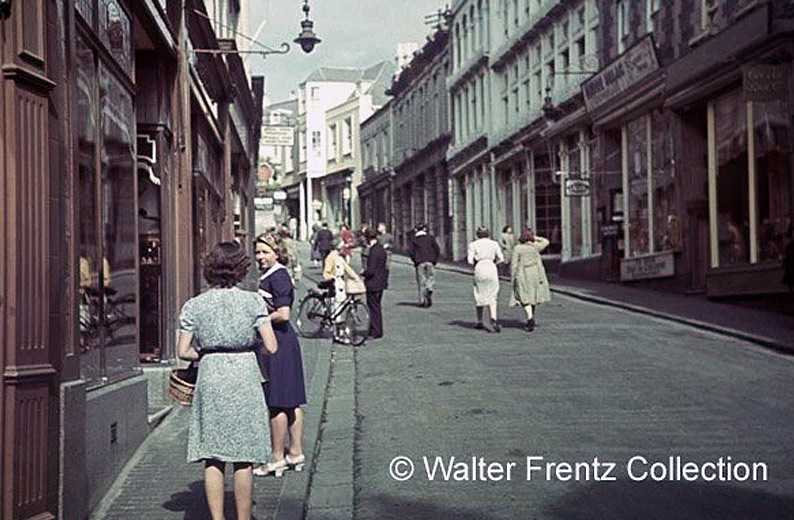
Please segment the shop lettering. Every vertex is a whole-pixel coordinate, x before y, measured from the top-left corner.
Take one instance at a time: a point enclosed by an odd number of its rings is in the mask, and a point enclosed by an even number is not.
[[[624,259],[621,263],[621,280],[625,281],[672,276],[674,273],[674,261],[673,252],[650,256]]]

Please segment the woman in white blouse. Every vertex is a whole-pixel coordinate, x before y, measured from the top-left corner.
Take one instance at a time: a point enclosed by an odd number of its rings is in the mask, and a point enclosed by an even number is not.
[[[468,245],[468,263],[475,266],[474,271],[474,295],[477,313],[477,323],[476,327],[480,329],[484,328],[489,332],[500,332],[500,326],[497,321],[497,301],[499,289],[499,279],[496,264],[504,261],[504,256],[500,245],[490,238],[490,231],[481,225],[476,232],[477,239]],[[484,307],[488,308],[484,315]]]

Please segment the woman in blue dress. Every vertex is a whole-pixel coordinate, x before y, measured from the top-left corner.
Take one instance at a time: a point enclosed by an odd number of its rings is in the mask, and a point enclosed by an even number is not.
[[[278,347],[277,353],[260,359],[266,380],[264,390],[270,417],[272,457],[270,462],[253,470],[256,476],[274,475],[280,477],[287,467],[300,471],[303,467],[305,459],[303,452],[303,411],[301,407],[306,401],[302,357],[298,337],[290,322],[290,311],[294,298],[294,289],[289,272],[285,266],[286,252],[275,235],[261,235],[256,240],[256,258],[263,273],[260,279],[259,292],[267,304]],[[285,450],[287,433],[290,439],[289,446]]]

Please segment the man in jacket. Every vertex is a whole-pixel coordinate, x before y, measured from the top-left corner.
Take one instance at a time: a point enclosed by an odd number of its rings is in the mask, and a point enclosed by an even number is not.
[[[383,292],[386,287],[387,277],[386,263],[387,259],[386,251],[377,239],[377,232],[373,229],[366,229],[366,235],[369,252],[366,267],[362,274],[367,289],[366,296],[370,319],[369,337],[377,339],[383,336],[382,314],[381,303]]]
[[[420,224],[415,227],[416,231],[410,245],[410,255],[415,266],[420,306],[429,307],[432,305],[432,296],[434,288],[434,267],[437,263],[440,252],[439,246],[435,238],[427,232],[427,228],[425,224]]]
[[[323,222],[321,228],[317,233],[315,240],[315,247],[321,256],[323,263],[331,250],[334,237],[332,232],[328,228],[327,222]]]
[[[380,222],[377,226],[378,241],[383,247],[386,252],[387,256],[386,268],[387,272],[386,281],[386,289],[388,289],[388,283],[394,240],[393,235],[387,231],[386,223]]]

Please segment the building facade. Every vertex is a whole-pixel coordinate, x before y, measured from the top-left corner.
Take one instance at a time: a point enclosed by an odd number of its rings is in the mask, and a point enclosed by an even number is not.
[[[333,109],[335,116],[350,109],[351,126],[355,122],[355,133],[361,121],[386,101],[385,91],[395,67],[387,62],[381,62],[365,69],[322,67],[308,76],[298,89],[297,145],[298,151],[298,174],[301,179],[300,206],[301,238],[309,238],[313,224],[332,218],[341,219],[340,194],[344,193],[345,180],[338,182],[341,170],[333,172],[338,174],[326,180],[321,180],[329,174],[329,138],[347,138],[344,132],[344,118],[335,133],[329,132],[328,113]],[[343,159],[346,153],[353,159],[352,154],[358,145],[358,139],[350,147],[350,152],[346,152],[340,147],[345,143],[337,142],[340,151],[339,160]],[[351,224],[355,226],[358,222],[358,202],[352,205]],[[351,174],[350,200],[357,201],[356,187]],[[361,98],[355,110],[345,103],[354,98]],[[355,175],[357,179],[361,176],[360,168]],[[363,118],[360,112],[362,108],[366,111]],[[331,201],[324,199],[330,193]],[[356,158],[356,164],[360,164],[360,158]],[[339,225],[341,221],[328,223]],[[341,176],[346,179],[347,173]]]
[[[165,404],[162,389],[168,367],[150,362],[173,361],[179,305],[199,289],[200,257],[214,239],[246,237],[251,215],[251,182],[261,115],[261,80],[250,84],[239,57],[196,53],[196,49],[235,50],[236,41],[218,39],[203,1],[128,2],[120,0],[49,2],[13,2],[2,24],[0,91],[6,101],[0,107],[0,168],[4,189],[2,238],[6,245],[0,274],[2,344],[0,357],[2,441],[0,515],[4,518],[86,518],[149,431],[148,410]],[[232,17],[240,10],[240,2],[215,2]]]
[[[388,92],[393,98],[391,104],[392,108],[394,149],[394,175],[392,184],[393,232],[397,248],[407,250],[413,237],[412,230],[418,223],[427,223],[429,232],[436,236],[444,256],[449,258],[452,245],[452,211],[449,199],[449,176],[446,161],[447,150],[451,137],[447,100],[446,81],[450,66],[448,47],[449,38],[447,28],[441,27],[429,36],[424,46],[414,54],[412,61],[401,71],[392,84]]]
[[[382,223],[386,224],[390,232],[395,226],[393,188],[395,174],[394,167],[394,120],[391,99],[384,106],[379,109],[361,124],[362,180],[358,187],[360,202],[361,222],[373,226]]]

